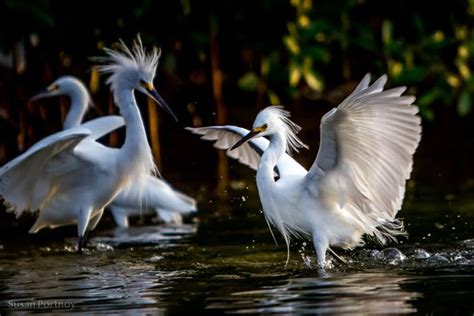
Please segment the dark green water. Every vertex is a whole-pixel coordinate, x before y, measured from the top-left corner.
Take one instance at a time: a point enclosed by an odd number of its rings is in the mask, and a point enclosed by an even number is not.
[[[274,244],[261,214],[257,211],[233,212],[231,216],[202,218],[199,224],[186,225],[182,227],[141,226],[125,230],[98,230],[92,239],[90,248],[81,256],[74,253],[74,238],[42,241],[26,237],[14,241],[10,238],[1,242],[0,259],[0,282],[1,314],[22,313],[76,312],[86,315],[101,313],[158,314],[196,313],[217,314],[227,313],[322,314],[339,314],[343,313],[376,314],[432,313],[469,314],[474,313],[474,211],[468,202],[455,204],[442,202],[407,203],[402,214],[411,237],[400,244],[381,248],[371,245],[349,252],[337,251],[349,261],[346,265],[332,259],[334,267],[322,276],[314,266],[315,258],[311,244],[300,241],[293,243],[289,265],[285,267],[286,247]]]

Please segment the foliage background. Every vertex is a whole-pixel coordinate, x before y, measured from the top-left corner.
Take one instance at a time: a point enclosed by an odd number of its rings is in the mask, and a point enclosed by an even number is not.
[[[307,167],[311,164],[317,150],[319,118],[327,111],[341,101],[368,71],[376,77],[386,72],[389,76],[389,86],[406,85],[410,94],[416,95],[423,121],[424,135],[415,159],[414,176],[408,187],[420,197],[432,194],[442,194],[448,199],[473,192],[473,113],[474,81],[472,76],[474,45],[474,1],[339,0],[329,1],[293,0],[227,1],[105,1],[1,0],[0,8],[0,164],[10,160],[39,139],[61,128],[61,118],[67,109],[67,100],[48,100],[39,105],[27,102],[29,98],[60,75],[69,74],[77,76],[89,85],[96,105],[87,118],[116,112],[104,81],[93,67],[89,57],[101,55],[101,47],[111,47],[120,38],[129,43],[139,32],[147,46],[158,45],[163,52],[155,84],[177,113],[182,125],[207,125],[216,123],[227,123],[249,127],[258,109],[271,104],[284,104],[293,114],[295,121],[303,126],[302,139],[311,145],[311,150],[296,157]],[[176,185],[199,195],[217,190],[218,194],[225,194],[229,182],[218,188],[223,179],[242,179],[253,184],[253,174],[232,163],[222,169],[224,159],[210,146],[189,135],[151,106],[143,106],[142,110],[156,157],[166,178]],[[118,144],[123,133],[107,141]],[[146,104],[145,98],[139,98],[140,104]]]

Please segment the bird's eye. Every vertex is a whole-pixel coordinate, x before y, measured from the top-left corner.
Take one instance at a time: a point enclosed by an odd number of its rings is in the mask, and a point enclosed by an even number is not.
[[[47,89],[48,92],[51,92],[59,90],[59,88],[60,88],[58,84],[51,84]]]
[[[144,80],[140,80],[140,85],[144,88],[149,91],[153,90],[153,85],[149,83]]]
[[[254,132],[260,133],[265,131],[267,128],[267,124],[264,124],[258,127],[254,128]]]

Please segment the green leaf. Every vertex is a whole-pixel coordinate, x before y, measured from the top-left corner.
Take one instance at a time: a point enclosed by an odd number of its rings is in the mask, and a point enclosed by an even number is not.
[[[242,90],[250,92],[256,91],[258,85],[260,80],[258,76],[253,72],[248,72],[245,74],[239,79],[238,84],[239,88]]]
[[[304,72],[304,77],[307,84],[310,88],[316,91],[321,92],[324,88],[324,83],[318,74],[310,70],[308,70]]]
[[[420,113],[422,117],[429,121],[432,121],[434,118],[434,112],[430,109],[426,107],[422,107],[421,109],[420,107]]]
[[[301,72],[297,64],[291,63],[289,69],[289,77],[290,85],[293,87],[297,86],[300,80],[301,76]]]
[[[392,22],[388,20],[384,20],[382,24],[382,39],[385,44],[387,44],[391,42],[392,40],[393,27]]]
[[[273,91],[268,89],[267,94],[271,105],[280,105],[281,103],[279,98],[277,94]]]
[[[430,90],[421,96],[418,100],[418,102],[417,102],[420,107],[426,107],[432,104],[436,99],[442,95],[442,90],[439,88],[435,88]]]
[[[295,55],[297,55],[300,53],[301,49],[297,42],[296,38],[291,36],[285,36],[284,38],[284,42],[286,46],[291,53]]]
[[[471,96],[469,92],[465,90],[461,93],[457,105],[457,109],[458,113],[461,117],[465,117],[470,112],[471,108],[471,104],[472,104],[471,100]]]

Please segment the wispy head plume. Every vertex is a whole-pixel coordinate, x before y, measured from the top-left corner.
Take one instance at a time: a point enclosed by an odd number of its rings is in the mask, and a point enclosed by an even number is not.
[[[155,47],[149,52],[146,51],[141,40],[140,35],[137,35],[130,48],[120,39],[116,49],[104,48],[106,55],[107,56],[94,58],[92,59],[100,63],[98,70],[102,73],[110,75],[106,82],[107,84],[111,85],[111,90],[116,90],[120,84],[126,84],[135,80],[141,80],[141,77],[145,77],[147,81],[152,82],[155,75],[157,66],[161,55],[161,50]]]
[[[291,116],[290,111],[284,110],[283,106],[270,106],[262,110],[269,112],[269,114],[273,116],[282,123],[281,125],[283,129],[282,131],[285,135],[287,146],[286,150],[288,154],[292,154],[292,152],[299,152],[299,149],[302,148],[308,149],[308,146],[302,142],[300,138],[296,135],[301,131],[301,127],[292,121],[290,120]]]

